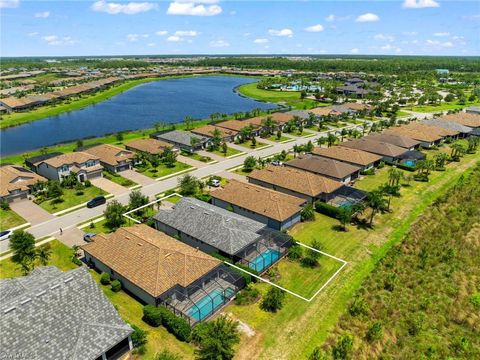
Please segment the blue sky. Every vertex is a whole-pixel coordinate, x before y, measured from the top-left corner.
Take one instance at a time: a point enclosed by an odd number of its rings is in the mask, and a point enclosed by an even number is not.
[[[391,1],[223,1],[216,0],[136,1],[107,0],[55,1],[0,0],[1,22],[1,56],[42,56],[168,54],[374,54],[423,55],[480,55],[480,1],[409,0]]]

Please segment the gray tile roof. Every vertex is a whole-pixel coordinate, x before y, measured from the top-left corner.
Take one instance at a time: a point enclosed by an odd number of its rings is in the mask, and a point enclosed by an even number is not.
[[[472,129],[472,128],[463,125],[459,123],[444,120],[440,119],[426,119],[428,120],[424,120],[420,121],[420,123],[428,125],[436,126],[442,128],[450,130],[453,130],[462,133],[471,133]]]
[[[190,147],[192,138],[197,138],[200,143],[204,143],[208,141],[208,138],[196,135],[192,133],[185,131],[176,130],[160,134],[156,134],[157,139],[158,139],[184,145]]]
[[[8,358],[20,358],[41,360],[62,359],[95,359],[131,334],[132,330],[120,317],[116,310],[84,267],[65,272],[53,267],[36,268],[29,276],[0,280],[0,326],[2,333],[0,340],[1,353]]]
[[[256,241],[270,237],[276,237],[280,238],[286,236],[280,232],[267,228],[265,224],[250,219],[194,198],[182,198],[175,206],[170,209],[161,209],[153,218],[159,222],[167,225],[216,248],[228,254],[233,255]]]
[[[293,116],[297,116],[303,120],[310,118],[309,117],[309,112],[306,110],[292,110],[285,113],[292,115]]]

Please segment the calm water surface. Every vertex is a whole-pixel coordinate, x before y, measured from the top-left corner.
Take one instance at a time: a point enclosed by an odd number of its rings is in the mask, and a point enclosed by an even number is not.
[[[2,130],[0,134],[2,156],[25,152],[60,143],[93,136],[99,136],[120,131],[150,128],[158,121],[173,123],[181,122],[187,115],[196,118],[206,118],[213,113],[227,113],[242,112],[257,108],[267,109],[275,107],[275,104],[264,103],[240,96],[233,89],[238,86],[256,81],[250,78],[219,76],[204,76],[200,77],[156,81],[144,84],[128,90],[105,101],[85,108],[56,116],[46,118],[16,127]]]

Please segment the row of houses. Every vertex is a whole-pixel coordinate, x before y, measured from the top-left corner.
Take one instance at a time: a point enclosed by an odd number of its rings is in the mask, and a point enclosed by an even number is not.
[[[27,110],[37,106],[41,106],[50,101],[58,99],[63,100],[69,97],[91,92],[95,92],[123,79],[119,77],[108,77],[108,78],[97,80],[73,86],[60,90],[46,93],[39,95],[20,97],[22,98],[10,97],[0,99],[0,105],[4,107],[9,112]]]

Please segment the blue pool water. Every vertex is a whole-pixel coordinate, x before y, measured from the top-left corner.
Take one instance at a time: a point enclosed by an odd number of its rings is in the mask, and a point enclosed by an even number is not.
[[[278,260],[280,256],[280,252],[276,250],[273,250],[269,249],[259,255],[252,260],[250,261],[249,266],[251,268],[258,272],[260,272],[267,268],[277,260]]]
[[[413,160],[407,160],[409,161],[405,161],[403,164],[403,165],[411,167],[414,167],[415,165],[415,161]]]
[[[345,208],[350,207],[355,203],[349,200],[345,200],[341,202],[340,202],[338,206],[342,208]]]
[[[226,298],[223,294],[222,289],[218,288],[206,295],[201,299],[193,306],[188,310],[187,314],[196,320],[200,321],[212,314],[214,312],[221,306],[222,306]],[[225,295],[229,297],[233,295],[233,289],[226,289]]]

